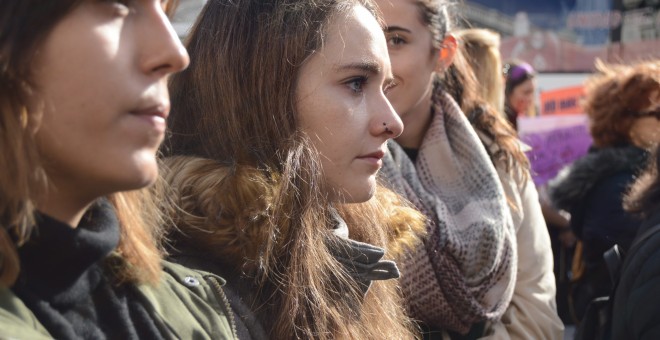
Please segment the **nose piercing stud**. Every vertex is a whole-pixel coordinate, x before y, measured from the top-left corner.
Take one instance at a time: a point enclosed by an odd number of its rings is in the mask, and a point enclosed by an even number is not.
[[[387,127],[387,123],[383,122],[383,125],[386,133],[392,133],[392,131]]]

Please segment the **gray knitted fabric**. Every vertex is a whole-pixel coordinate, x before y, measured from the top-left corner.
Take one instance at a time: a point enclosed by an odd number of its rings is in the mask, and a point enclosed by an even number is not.
[[[457,104],[445,92],[439,91],[434,95],[434,116],[429,129],[424,138],[415,165],[397,143],[391,141],[381,174],[393,189],[408,199],[429,218],[428,231],[424,244],[411,253],[400,264],[402,287],[411,315],[433,327],[466,334],[472,324],[481,321],[498,319],[509,305],[515,284],[517,263],[515,231],[503,189],[486,150]]]

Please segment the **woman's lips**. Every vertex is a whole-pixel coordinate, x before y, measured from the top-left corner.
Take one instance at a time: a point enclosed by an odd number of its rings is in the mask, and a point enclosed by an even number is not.
[[[356,157],[361,160],[369,163],[378,167],[379,169],[382,165],[382,159],[385,155],[384,151],[380,150],[364,155]]]
[[[168,105],[160,104],[152,105],[145,108],[132,111],[129,113],[149,125],[152,128],[156,130],[160,133],[164,133],[166,129],[166,119],[169,113],[169,109]]]

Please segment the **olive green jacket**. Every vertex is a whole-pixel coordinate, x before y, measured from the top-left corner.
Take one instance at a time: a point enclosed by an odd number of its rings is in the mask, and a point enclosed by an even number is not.
[[[152,316],[156,325],[167,338],[174,339],[236,339],[236,329],[232,312],[226,297],[221,287],[225,282],[221,277],[201,271],[189,269],[173,263],[163,262],[164,271],[159,286],[139,285],[139,290],[146,301],[145,306]],[[52,339],[48,332],[39,322],[30,310],[7,287],[0,287],[0,339]]]

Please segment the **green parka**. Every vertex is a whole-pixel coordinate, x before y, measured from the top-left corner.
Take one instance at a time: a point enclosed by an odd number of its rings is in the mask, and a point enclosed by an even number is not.
[[[233,314],[221,286],[225,284],[224,280],[216,275],[201,271],[190,269],[173,263],[163,262],[164,271],[160,283],[156,286],[146,285],[139,285],[139,291],[147,302],[145,306],[153,318],[155,324],[166,338],[177,339],[237,339]],[[34,315],[10,289],[5,287],[0,287],[0,339],[27,339],[31,340],[46,339],[52,339],[47,330],[42,326]]]

